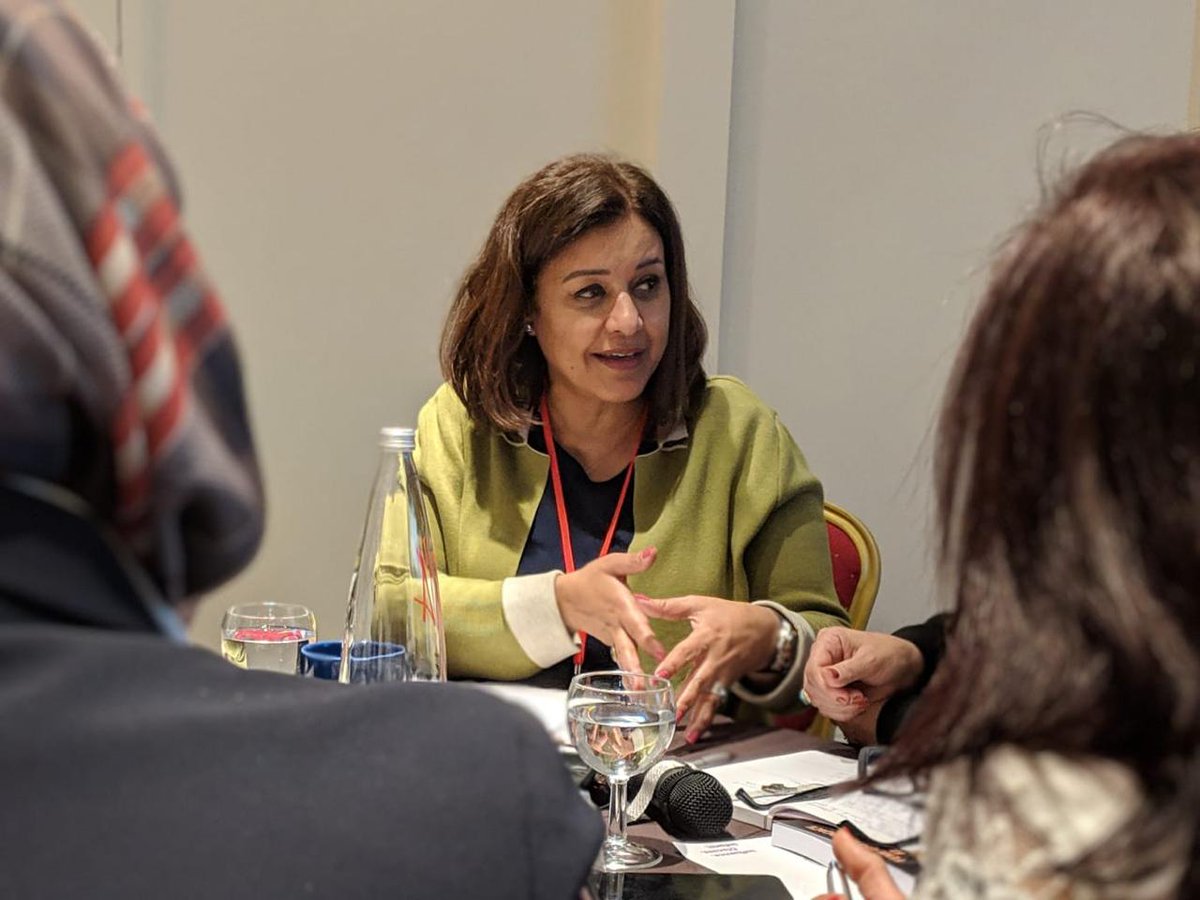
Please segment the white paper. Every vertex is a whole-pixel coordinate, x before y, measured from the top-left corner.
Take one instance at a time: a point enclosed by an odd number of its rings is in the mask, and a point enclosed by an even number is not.
[[[903,799],[860,791],[817,800],[783,805],[773,810],[773,815],[781,819],[786,818],[790,808],[832,824],[847,821],[853,822],[858,828],[879,843],[892,843],[908,839],[923,832],[923,806],[914,798]]]
[[[827,892],[826,868],[796,854],[772,846],[770,835],[738,840],[699,842],[676,842],[677,847],[685,858],[719,874],[752,874],[773,875],[780,879],[795,900],[807,900]],[[859,900],[858,892],[853,891],[854,900]]]
[[[768,811],[756,810],[736,798],[737,789],[743,789],[758,802],[769,802],[811,788],[850,781],[857,777],[857,760],[817,751],[799,752],[710,768],[709,772],[721,782],[733,799],[735,819],[764,829],[769,828],[772,817],[784,817],[792,810],[831,824],[847,820],[878,841],[886,843],[906,839],[923,831],[923,818],[920,803],[862,791],[814,800],[781,804]]]
[[[518,706],[533,714],[543,726],[553,741],[560,746],[569,747],[571,743],[566,721],[567,693],[565,689],[540,688],[527,685],[498,682],[475,682],[475,686],[487,691],[514,705]]]

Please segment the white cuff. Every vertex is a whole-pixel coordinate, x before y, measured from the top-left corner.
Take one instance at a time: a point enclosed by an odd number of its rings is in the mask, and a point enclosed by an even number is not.
[[[772,601],[753,601],[755,605],[765,606],[791,622],[797,633],[797,644],[796,653],[790,668],[783,673],[778,683],[765,693],[759,693],[742,681],[736,682],[731,688],[734,694],[747,702],[770,709],[782,710],[795,705],[798,694],[803,685],[803,675],[810,649],[815,638],[815,632],[811,624],[799,613]]]
[[[557,605],[554,582],[561,571],[505,578],[502,584],[502,608],[507,625],[523,651],[535,664],[544,669],[575,653],[577,649],[577,639],[566,628]]]

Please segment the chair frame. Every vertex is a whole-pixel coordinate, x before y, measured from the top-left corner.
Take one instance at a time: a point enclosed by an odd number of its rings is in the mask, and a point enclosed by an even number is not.
[[[850,619],[850,627],[856,630],[865,630],[871,616],[880,584],[881,570],[881,555],[873,534],[861,520],[842,507],[829,501],[824,501],[824,515],[827,525],[832,524],[848,536],[858,552],[860,568],[860,575],[847,611]],[[810,734],[826,739],[833,739],[836,725],[824,715],[817,714],[808,729]]]
[[[860,573],[848,611],[851,627],[857,630],[865,630],[871,616],[880,584],[881,568],[881,555],[874,536],[863,522],[841,506],[826,500],[824,504],[824,517],[827,524],[832,524],[849,536],[859,555]]]

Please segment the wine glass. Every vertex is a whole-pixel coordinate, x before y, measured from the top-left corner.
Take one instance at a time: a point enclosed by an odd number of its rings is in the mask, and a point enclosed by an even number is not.
[[[675,704],[671,683],[663,677],[625,671],[581,673],[573,678],[568,689],[567,708],[568,725],[573,743],[581,758],[589,767],[606,776],[611,786],[607,833],[601,853],[602,869],[610,872],[644,868],[655,864],[663,858],[658,852],[629,840],[626,835],[626,789],[629,778],[647,770],[662,757],[671,741],[675,730]]]
[[[222,621],[222,654],[226,659],[242,668],[297,674],[301,671],[301,649],[314,639],[316,632],[316,616],[307,608],[298,604],[266,602],[232,606],[226,612]]]

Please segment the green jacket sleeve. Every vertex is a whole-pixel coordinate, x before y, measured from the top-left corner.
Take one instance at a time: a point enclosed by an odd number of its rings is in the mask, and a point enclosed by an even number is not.
[[[827,531],[824,516],[822,486],[809,470],[802,454],[784,425],[773,416],[773,450],[762,463],[770,467],[758,477],[774,480],[775,506],[766,517],[746,548],[745,561],[752,599],[768,599],[800,614],[815,630],[832,625],[848,625],[849,619],[834,592]]]

